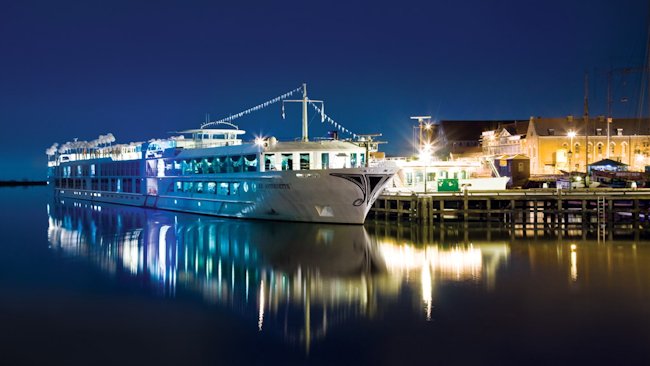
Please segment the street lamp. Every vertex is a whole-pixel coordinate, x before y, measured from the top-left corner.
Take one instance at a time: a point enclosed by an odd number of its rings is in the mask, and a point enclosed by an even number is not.
[[[567,135],[570,139],[570,144],[568,154],[569,164],[569,168],[571,172],[573,170],[572,161],[572,153],[573,143],[573,139],[576,135],[576,132],[572,130],[568,131]]]

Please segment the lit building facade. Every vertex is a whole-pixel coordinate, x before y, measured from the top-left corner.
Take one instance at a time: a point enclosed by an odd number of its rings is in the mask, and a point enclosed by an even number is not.
[[[570,171],[586,172],[587,165],[608,158],[629,165],[629,171],[643,171],[646,165],[650,165],[650,128],[648,124],[648,119],[617,118],[608,123],[607,119],[603,117],[592,118],[585,122],[583,118],[570,116],[561,118],[547,118],[531,117],[525,138],[521,145],[524,149],[523,153],[530,157],[531,169],[531,174],[554,174],[563,171]]]

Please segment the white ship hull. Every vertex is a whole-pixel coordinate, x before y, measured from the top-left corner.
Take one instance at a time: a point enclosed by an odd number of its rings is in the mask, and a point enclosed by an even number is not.
[[[176,177],[154,178],[160,191],[156,190],[156,194],[140,194],[71,189],[56,189],[56,195],[62,198],[71,198],[130,205],[219,216],[252,219],[329,223],[362,224],[374,202],[396,171],[393,167],[369,167],[367,168],[354,168],[302,171],[279,171],[224,174],[194,178],[195,182],[234,180],[242,183],[237,195],[224,196],[208,193],[165,192]]]

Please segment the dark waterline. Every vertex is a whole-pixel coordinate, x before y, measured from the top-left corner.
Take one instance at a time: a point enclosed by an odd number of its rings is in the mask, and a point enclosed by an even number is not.
[[[0,347],[3,364],[371,364],[375,365],[412,364],[649,364],[650,331],[650,243],[642,241],[602,242],[552,238],[512,238],[508,232],[450,226],[435,229],[435,236],[406,225],[368,223],[366,227],[241,221],[77,201],[54,202],[47,187],[0,189],[2,240],[0,251]]]

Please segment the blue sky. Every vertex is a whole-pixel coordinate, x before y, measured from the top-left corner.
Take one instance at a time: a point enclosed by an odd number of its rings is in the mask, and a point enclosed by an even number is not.
[[[167,136],[168,131],[197,127],[209,112],[214,119],[242,110],[293,89],[307,81],[311,98],[325,100],[327,114],[355,133],[383,132],[389,154],[407,154],[411,135],[411,115],[431,114],[439,119],[525,119],[532,115],[551,117],[582,114],[584,72],[590,73],[591,114],[605,114],[606,72],[611,68],[643,66],[648,32],[648,2],[639,0],[607,1],[511,0],[294,2],[142,1],[4,1],[0,5],[0,122],[4,128],[0,138],[0,179],[44,179],[46,162],[44,150],[54,142],[62,143],[76,138],[88,140],[111,131],[120,143]],[[279,105],[238,120],[240,127],[251,133],[291,138],[300,136],[300,107],[287,107],[287,119],[281,120]],[[614,80],[615,99],[630,98],[630,103],[615,103],[615,115],[629,117],[638,114],[639,77],[632,74]],[[325,135],[329,127],[314,118],[311,124],[311,136]]]

